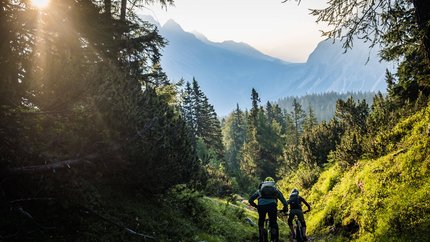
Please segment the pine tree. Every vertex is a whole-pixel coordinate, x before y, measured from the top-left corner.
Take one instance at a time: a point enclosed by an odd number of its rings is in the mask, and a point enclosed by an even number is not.
[[[193,136],[197,143],[196,144],[200,158],[205,163],[212,161],[220,165],[223,157],[224,151],[222,140],[221,125],[214,108],[209,102],[209,100],[201,89],[196,79],[194,77],[192,83],[187,82],[183,93],[182,114],[186,121],[188,126],[193,132]]]
[[[196,119],[195,111],[193,103],[193,91],[189,82],[186,82],[186,85],[182,95],[181,109],[182,115],[188,127],[191,132],[193,137],[197,136],[196,135],[196,122],[195,117]]]
[[[304,120],[303,124],[303,128],[304,132],[310,132],[318,123],[317,119],[313,110],[311,106],[309,104],[309,109],[307,115]]]
[[[287,120],[287,139],[284,154],[285,159],[287,163],[290,167],[290,169],[297,167],[302,160],[300,146],[300,139],[302,135],[303,129],[303,125],[306,114],[303,110],[301,105],[294,98],[292,105],[293,105],[293,109],[290,114],[286,116]]]
[[[257,120],[258,116],[260,99],[258,94],[256,90],[253,87],[252,89],[251,96],[252,106],[250,112],[250,125],[256,127]]]
[[[240,162],[241,158],[240,153],[245,141],[246,129],[247,131],[245,114],[243,112],[239,107],[238,103],[236,109],[228,116],[225,124],[223,130],[223,134],[224,142],[226,151],[226,156],[227,170],[230,174],[237,175],[240,171]]]

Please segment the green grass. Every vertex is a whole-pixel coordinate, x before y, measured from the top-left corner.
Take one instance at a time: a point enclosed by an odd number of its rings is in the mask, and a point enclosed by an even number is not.
[[[427,131],[430,110],[426,109],[402,121],[390,131],[380,135],[375,139],[376,145],[385,145],[387,154],[376,159],[364,159],[359,161],[353,166],[342,170],[335,161],[321,173],[318,180],[311,189],[304,191],[304,196],[312,204],[313,210],[307,219],[308,230],[317,240],[324,241],[429,241],[428,232],[430,228],[430,162]]]
[[[258,228],[250,224],[246,219],[250,219],[257,225],[258,215],[255,211],[248,209],[248,205],[239,200],[214,198],[204,196],[183,186],[179,186],[178,190],[174,189],[169,193],[159,198],[131,197],[124,194],[104,194],[102,199],[106,201],[103,207],[98,208],[98,212],[121,223],[137,232],[155,237],[157,241],[205,241],[210,242],[233,241],[258,241]],[[142,241],[141,237],[128,234],[120,228],[94,217],[88,217],[83,220],[80,227],[82,232],[78,237],[77,241]],[[280,224],[282,241],[286,241],[288,231],[286,223],[280,220]]]

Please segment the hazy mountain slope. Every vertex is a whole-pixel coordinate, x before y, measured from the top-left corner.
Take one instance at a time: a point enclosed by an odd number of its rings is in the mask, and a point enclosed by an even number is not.
[[[217,112],[225,114],[235,106],[236,102],[244,105],[248,102],[250,93],[252,87],[256,87],[262,93],[270,93],[270,80],[284,72],[285,68],[290,68],[296,64],[288,64],[278,59],[272,58],[263,54],[259,55],[254,49],[244,47],[240,51],[236,51],[231,47],[231,43],[217,44],[209,44],[202,41],[197,38],[193,34],[185,32],[174,21],[169,21],[162,28],[160,32],[169,42],[163,53],[162,64],[170,79],[176,80],[183,78],[189,81],[194,77],[198,80],[202,88],[216,108]]]
[[[309,94],[299,97],[291,96],[279,99],[273,103],[279,105],[281,109],[285,110],[290,113],[293,111],[293,105],[292,105],[294,98],[302,107],[302,109],[308,113],[309,111],[309,107],[311,107],[318,121],[326,120],[326,121],[330,120],[334,116],[336,108],[336,104],[337,100],[341,99],[346,101],[350,97],[357,101],[358,100],[366,100],[366,103],[370,106],[372,105],[375,92],[347,92],[343,93],[331,92],[325,92],[327,93],[315,94]]]
[[[329,40],[321,42],[310,56],[306,63],[289,63],[266,55],[246,44],[229,41],[218,43],[211,42],[201,34],[194,34],[186,32],[174,20],[170,20],[160,28],[160,33],[170,42],[163,51],[162,66],[171,80],[175,81],[183,78],[190,82],[194,76],[198,81],[219,115],[224,115],[233,110],[237,102],[242,107],[249,107],[251,89],[256,88],[263,102],[289,96],[299,96],[311,93],[358,91],[374,91],[385,90],[386,86],[384,79],[385,69],[390,66],[385,63],[379,63],[376,54],[376,50],[371,51],[369,55],[368,45],[356,43],[354,49],[349,50],[345,55],[340,43],[333,44]],[[366,64],[370,56],[370,61]]]

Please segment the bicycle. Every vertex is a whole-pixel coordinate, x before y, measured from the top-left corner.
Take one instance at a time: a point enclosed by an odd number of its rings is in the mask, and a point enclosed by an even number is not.
[[[295,232],[296,237],[292,239],[292,241],[303,242],[305,241],[304,234],[303,235],[302,225],[296,214],[293,221],[294,221],[293,227]],[[310,211],[308,210],[306,211],[304,211],[303,214],[305,214]],[[289,216],[289,213],[288,214]]]
[[[265,220],[264,224],[263,241],[265,242],[279,242],[277,241],[276,241],[272,238],[271,229],[268,216],[267,214]],[[287,215],[289,213],[285,213],[285,211],[283,210],[278,210],[278,213],[283,213]],[[270,241],[268,239],[270,234]]]

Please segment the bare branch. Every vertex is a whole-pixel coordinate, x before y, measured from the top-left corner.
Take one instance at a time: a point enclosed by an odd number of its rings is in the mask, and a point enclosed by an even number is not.
[[[85,162],[88,162],[88,160],[92,160],[97,158],[101,155],[97,154],[92,154],[79,159],[72,159],[54,162],[49,164],[39,165],[29,166],[10,168],[6,169],[7,172],[11,174],[33,174],[42,173],[50,171],[55,172],[58,170],[67,168],[71,168],[73,166],[78,165]]]
[[[25,202],[32,201],[52,201],[56,199],[49,197],[41,197],[39,198],[32,198],[18,199],[9,201],[10,204]]]

